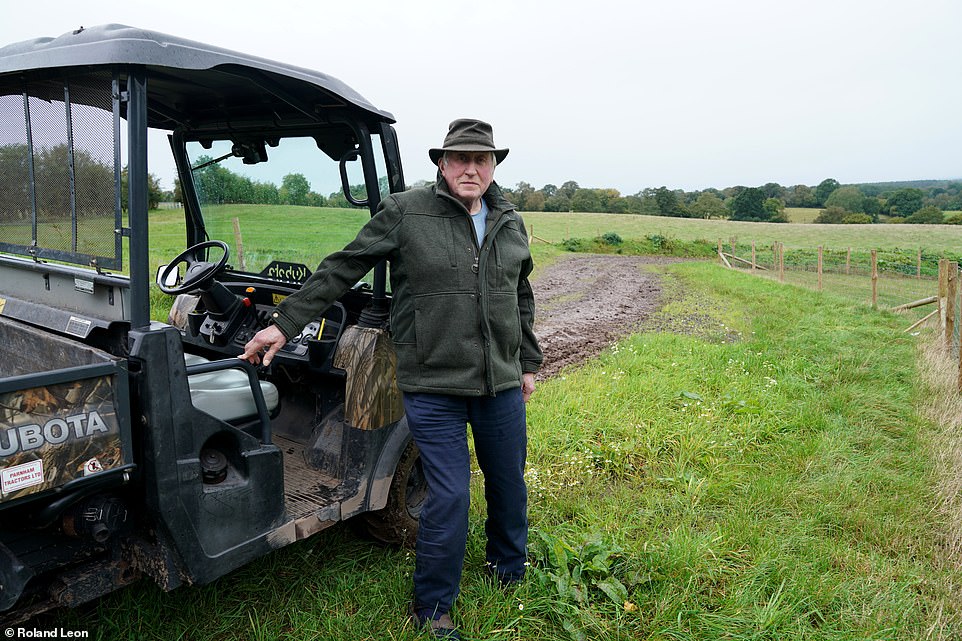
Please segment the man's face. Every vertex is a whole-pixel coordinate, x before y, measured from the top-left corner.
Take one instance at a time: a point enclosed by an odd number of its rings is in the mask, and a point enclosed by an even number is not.
[[[481,198],[493,181],[494,169],[493,154],[489,152],[448,152],[439,162],[439,167],[451,194],[463,203],[470,210]]]

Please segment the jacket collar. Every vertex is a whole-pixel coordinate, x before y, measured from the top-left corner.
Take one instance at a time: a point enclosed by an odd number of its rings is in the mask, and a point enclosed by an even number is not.
[[[489,219],[497,219],[507,211],[515,209],[515,206],[506,199],[501,189],[494,180],[482,196],[487,204],[489,209]],[[439,170],[434,188],[437,197],[448,199],[454,202],[467,214],[467,209],[460,200],[451,195],[446,182]]]

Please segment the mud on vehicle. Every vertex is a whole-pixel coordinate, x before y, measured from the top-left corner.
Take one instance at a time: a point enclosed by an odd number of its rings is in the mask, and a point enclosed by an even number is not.
[[[77,605],[146,576],[165,589],[212,581],[250,561],[355,516],[383,541],[412,542],[425,487],[394,379],[395,354],[387,328],[391,302],[384,263],[289,342],[265,370],[236,358],[279,300],[297,290],[323,255],[344,245],[388,193],[405,189],[392,116],[330,76],[149,31],[110,25],[0,48],[0,622],[15,623],[51,607]],[[221,184],[246,175],[244,184],[266,189],[292,174],[309,177],[312,185],[342,190],[355,209],[239,207],[230,201],[250,202]],[[172,225],[170,212],[148,211],[148,143],[176,167],[184,215]],[[151,247],[175,247],[168,256],[151,257]]]

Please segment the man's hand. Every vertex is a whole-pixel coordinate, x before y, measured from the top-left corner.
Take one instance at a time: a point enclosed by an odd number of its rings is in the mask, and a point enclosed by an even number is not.
[[[245,351],[238,358],[246,360],[257,366],[261,361],[260,352],[265,349],[267,350],[263,357],[263,362],[264,366],[268,366],[277,352],[286,344],[287,340],[279,328],[275,325],[271,325],[258,332],[254,336],[245,346]]]
[[[533,373],[524,373],[522,376],[522,385],[521,387],[523,396],[523,400],[526,404],[535,390],[535,377]]]

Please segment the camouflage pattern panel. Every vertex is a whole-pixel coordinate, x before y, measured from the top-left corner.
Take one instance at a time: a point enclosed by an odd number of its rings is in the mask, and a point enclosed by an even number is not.
[[[182,294],[177,296],[169,312],[168,316],[167,323],[175,327],[184,332],[188,331],[188,319],[190,314],[194,312],[200,300],[200,296],[188,294]]]
[[[69,382],[0,393],[0,504],[61,486],[75,479],[94,475],[124,465],[124,453],[112,382],[113,376],[106,375]]]
[[[401,394],[396,382],[396,353],[391,338],[385,330],[359,327],[355,325],[346,329],[338,343],[332,365],[346,371],[345,416],[347,424],[360,429],[369,430],[387,426],[399,420],[404,415]]]

